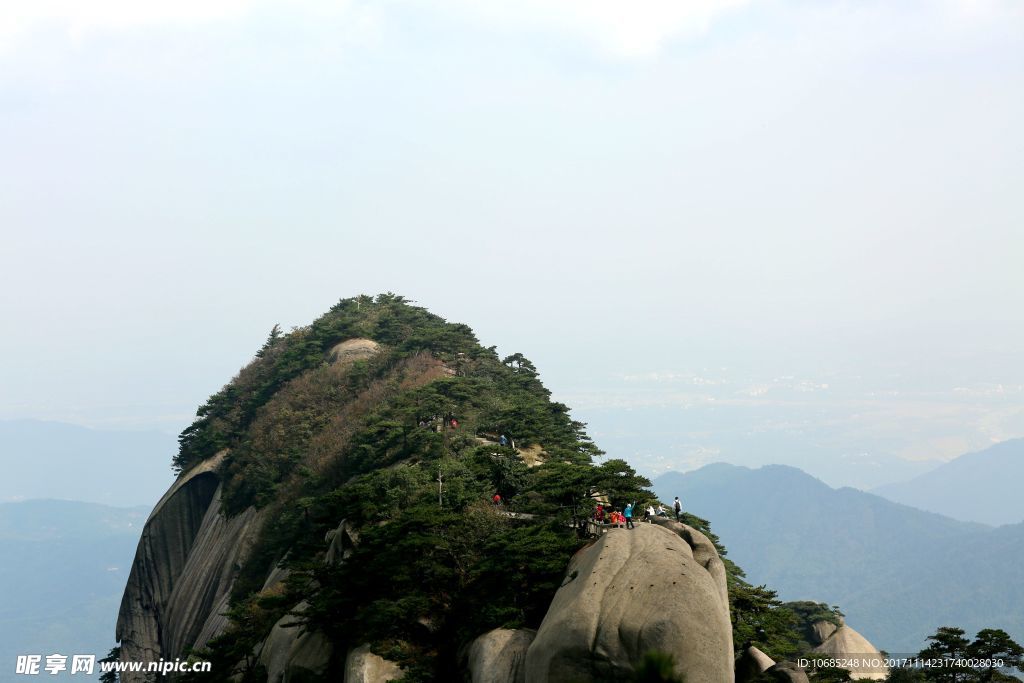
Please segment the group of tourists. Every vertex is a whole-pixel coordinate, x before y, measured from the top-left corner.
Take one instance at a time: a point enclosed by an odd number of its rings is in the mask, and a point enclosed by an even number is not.
[[[593,516],[594,521],[599,524],[608,524],[615,528],[625,528],[630,529],[634,528],[633,517],[634,503],[629,503],[620,511],[612,507],[607,507],[598,503]]]
[[[605,508],[602,504],[598,504],[593,516],[594,521],[600,524],[608,524],[615,528],[623,527],[626,528],[633,528],[633,505],[628,503],[621,512],[611,507]]]
[[[593,515],[593,521],[601,525],[608,524],[614,528],[622,528],[631,529],[635,528],[633,521],[636,502],[627,503],[621,512],[610,506],[606,507],[602,504],[598,504]],[[661,503],[655,508],[653,503],[649,503],[644,512],[644,520],[650,522],[656,517],[670,517],[669,513]],[[676,522],[681,520],[681,503],[678,497],[675,497],[673,504]]]

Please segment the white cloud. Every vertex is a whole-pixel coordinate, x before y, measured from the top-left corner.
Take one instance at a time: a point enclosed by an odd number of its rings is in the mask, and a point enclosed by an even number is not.
[[[340,28],[346,41],[356,37],[376,37],[379,11],[370,3],[357,3],[352,0],[175,0],[171,2],[140,2],[136,0],[34,0],[27,2],[0,0],[0,47],[12,47],[33,39],[34,33],[58,31],[74,42],[96,33],[123,32],[148,28],[169,28],[186,30],[207,24],[240,22],[253,15],[273,17],[305,17],[322,24],[325,20]]]
[[[172,2],[140,2],[136,0],[90,0],[86,3],[79,0],[33,0],[29,2],[11,1],[0,3],[0,36],[16,35],[46,24],[55,24],[66,28],[74,34],[97,29],[125,29],[139,26],[202,22],[229,19],[240,15],[256,3],[252,0],[176,0]]]
[[[707,30],[713,20],[723,12],[747,4],[748,0],[650,0],[633,4],[617,0],[495,0],[488,2],[473,0],[434,0],[417,7],[464,18],[488,30],[530,31],[566,35],[583,41],[612,56],[630,58],[647,57],[655,54],[666,42],[674,37],[699,34]],[[140,2],[136,0],[36,0],[29,2],[0,0],[0,43],[5,43],[39,28],[56,27],[74,38],[96,31],[120,31],[153,26],[182,26],[238,19],[253,11],[308,11],[334,13],[343,12],[353,4],[348,0],[178,0],[172,2]],[[389,5],[394,11],[413,4],[397,0]]]
[[[638,2],[626,2],[622,0],[495,0],[488,2],[473,0],[450,0],[438,4],[465,12],[489,24],[509,28],[569,33],[594,44],[604,51],[618,57],[639,58],[653,56],[671,38],[703,33],[720,14],[747,4],[750,0],[642,0]]]

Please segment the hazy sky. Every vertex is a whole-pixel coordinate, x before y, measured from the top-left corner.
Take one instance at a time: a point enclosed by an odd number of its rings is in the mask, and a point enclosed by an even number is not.
[[[796,438],[811,452],[919,459],[946,457],[1024,432],[1024,8],[1013,1],[866,2],[529,0],[406,2],[198,0],[146,4],[124,0],[0,2],[0,418],[35,417],[99,426],[180,430],[200,403],[249,359],[273,324],[304,325],[343,296],[392,290],[475,329],[484,343],[531,356],[554,391],[628,454],[692,466],[719,457],[737,462],[782,459],[791,445],[758,453],[758,433]],[[755,435],[730,448],[725,435]]]

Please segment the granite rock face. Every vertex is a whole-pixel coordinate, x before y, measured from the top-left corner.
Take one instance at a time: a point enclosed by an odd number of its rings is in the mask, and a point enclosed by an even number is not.
[[[261,514],[251,508],[229,519],[221,512],[221,486],[217,469],[227,453],[221,452],[181,476],[156,505],[144,528],[119,612],[116,635],[121,644],[122,661],[153,661],[179,658],[189,649],[201,648],[224,630],[230,590],[239,567],[245,560],[263,520]],[[121,675],[124,683],[154,680],[154,675],[126,672]]]
[[[122,649],[122,660],[153,661],[168,657],[170,645],[187,639],[188,634],[197,635],[222,596],[215,586],[211,594],[202,597],[181,591],[182,577],[195,577],[197,559],[192,551],[197,541],[209,544],[211,527],[215,522],[210,512],[219,510],[220,482],[216,470],[226,453],[222,452],[181,476],[156,505],[143,530],[119,612],[116,634]],[[209,609],[193,614],[178,629],[176,620],[181,618],[190,600],[209,603]],[[127,683],[146,680],[145,676],[125,672],[121,679]],[[196,585],[188,578],[190,590]]]
[[[723,568],[711,542],[693,528],[673,522],[673,527],[639,523],[634,530],[614,529],[576,554],[526,656],[526,680],[533,683],[627,679],[644,654],[653,649],[673,656],[676,673],[692,681],[732,683],[734,675],[731,625]]]
[[[189,648],[199,649],[205,646],[210,638],[220,633],[227,621],[223,616],[238,569],[247,557],[261,525],[262,517],[253,507],[228,520],[221,511],[219,487],[194,540],[186,563],[176,582],[165,609],[164,628],[161,641],[166,658],[181,656]]]
[[[531,629],[498,629],[491,631],[477,638],[469,648],[467,668],[472,683],[525,683],[527,679],[525,664],[527,651],[537,634]]]
[[[289,683],[296,680],[303,680],[311,676],[320,676],[327,672],[333,652],[332,646],[322,634],[306,630],[301,624],[301,615],[308,607],[308,603],[302,602],[292,611],[296,614],[287,614],[276,623],[262,645],[258,662],[265,667],[267,672],[267,683]]]
[[[694,560],[705,568],[714,581],[719,593],[720,599],[728,606],[727,571],[713,543],[699,531],[685,524],[666,518],[657,517],[652,522],[680,536],[691,548]]]
[[[839,627],[830,621],[822,620],[814,623],[811,626],[813,642],[817,644],[821,644],[833,634]]]
[[[401,669],[398,665],[375,654],[370,651],[370,646],[366,644],[350,651],[346,659],[343,683],[385,683],[401,678],[403,674]]]
[[[175,659],[189,650],[202,649],[228,626],[227,613],[232,585],[249,556],[266,514],[251,507],[229,518],[222,512],[220,479],[217,472],[227,452],[222,452],[182,475],[155,507],[145,525],[120,610],[116,634],[121,643],[123,661],[152,661]],[[304,630],[295,614],[287,614],[278,621],[258,650],[259,661],[268,671],[268,683],[281,683],[326,673],[334,650],[322,634]],[[398,666],[359,648],[350,655],[347,667],[354,681],[379,682],[399,677]],[[326,562],[341,563],[358,542],[358,532],[343,520],[328,536]],[[289,572],[275,565],[266,578],[264,590],[278,590]],[[146,683],[157,679],[153,674],[124,672],[121,679],[125,683]],[[301,613],[306,606],[301,603],[290,612]]]

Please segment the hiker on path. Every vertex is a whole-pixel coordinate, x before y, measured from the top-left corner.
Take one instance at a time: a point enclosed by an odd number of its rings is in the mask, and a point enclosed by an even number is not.
[[[634,529],[633,520],[633,504],[628,502],[623,512],[623,515],[625,519],[625,528],[630,529]]]
[[[492,499],[493,504],[496,506],[501,506],[502,504],[502,499],[500,495],[501,494],[495,493]]]
[[[677,495],[674,500],[674,507],[676,522],[680,521],[681,509],[681,503]]]
[[[594,514],[594,519],[598,524],[603,524],[605,520],[605,512],[602,505],[598,504]]]
[[[508,439],[505,434],[501,434],[499,440],[499,445],[503,447],[508,447],[509,443]]]

